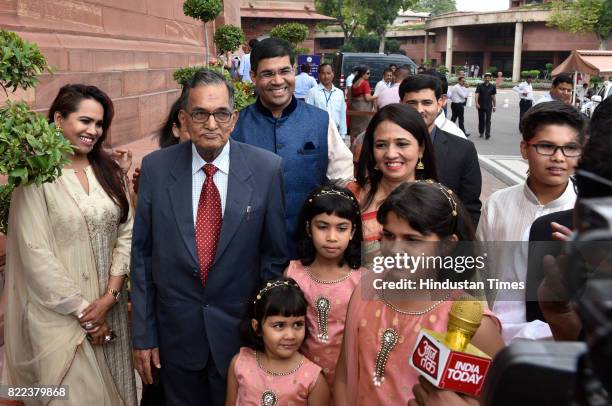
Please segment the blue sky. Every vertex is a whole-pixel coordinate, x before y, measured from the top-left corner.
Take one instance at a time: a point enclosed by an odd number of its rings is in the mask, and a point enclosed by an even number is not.
[[[508,9],[509,4],[509,0],[456,0],[457,9],[460,11],[485,11],[500,10],[504,10]]]

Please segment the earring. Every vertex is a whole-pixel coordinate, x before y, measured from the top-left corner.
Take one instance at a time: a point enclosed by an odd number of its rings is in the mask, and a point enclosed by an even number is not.
[[[376,163],[374,167],[374,170],[378,171],[379,170],[380,170],[377,163]]]
[[[422,161],[422,157],[419,157],[418,160],[416,167],[417,170],[424,170],[425,168],[425,167]]]

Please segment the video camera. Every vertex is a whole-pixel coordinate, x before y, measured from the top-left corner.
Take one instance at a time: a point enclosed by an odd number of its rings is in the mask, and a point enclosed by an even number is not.
[[[612,197],[580,199],[574,211],[577,235],[568,245],[566,266],[563,270],[563,280],[582,324],[582,342],[515,341],[496,356],[489,370],[483,396],[484,404],[497,406],[562,405],[612,405],[612,326]]]

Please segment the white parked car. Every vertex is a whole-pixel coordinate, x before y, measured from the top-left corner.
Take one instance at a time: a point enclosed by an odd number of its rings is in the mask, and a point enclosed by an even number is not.
[[[607,98],[612,96],[612,82],[606,81],[597,93],[591,97],[590,101],[584,103],[581,109],[582,113],[583,113],[589,117],[591,117],[597,105]]]

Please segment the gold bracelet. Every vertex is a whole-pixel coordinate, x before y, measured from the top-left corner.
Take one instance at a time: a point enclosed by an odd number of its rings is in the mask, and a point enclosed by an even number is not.
[[[119,291],[113,288],[108,288],[107,293],[108,294],[109,294],[114,298],[115,302],[117,302],[119,301],[120,293]]]

